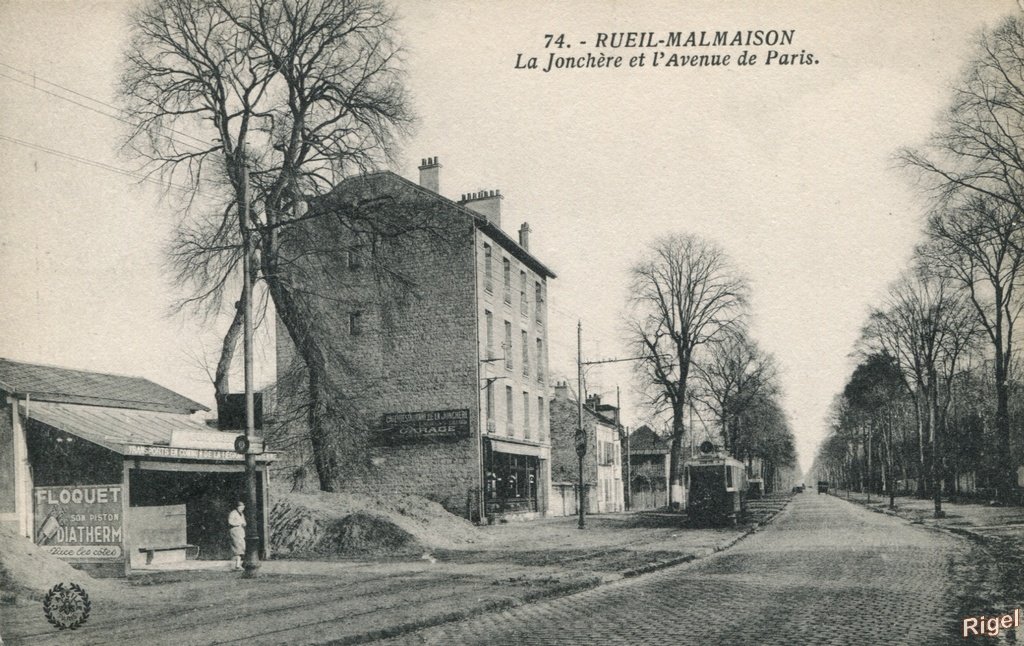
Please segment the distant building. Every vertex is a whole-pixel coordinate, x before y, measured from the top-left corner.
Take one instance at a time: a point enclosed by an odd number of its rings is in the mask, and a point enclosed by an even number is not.
[[[630,500],[632,509],[653,509],[668,506],[668,486],[670,471],[670,453],[671,443],[669,439],[661,437],[648,426],[643,425],[632,432],[629,437],[629,454],[631,477],[631,493]]]
[[[197,557],[222,558],[229,556],[226,517],[237,501],[245,499],[244,456],[232,448],[237,434],[214,431],[197,414],[208,408],[143,378],[84,371],[0,359],[0,394],[4,410],[0,411],[0,522],[59,557],[98,574],[118,575],[145,564]],[[267,452],[258,456],[259,528],[264,558],[267,554],[267,465],[276,456]]]
[[[601,404],[597,395],[588,398],[583,407],[583,427],[587,435],[587,451],[583,461],[583,478],[587,491],[587,513],[619,512],[624,510],[622,455],[617,425],[618,412],[615,407]],[[575,497],[579,474],[579,464],[575,446],[575,434],[578,427],[578,403],[569,396],[568,386],[565,382],[555,385],[553,398],[550,405],[551,417],[552,482],[560,499],[557,503],[557,514],[572,515],[578,508]]]
[[[346,260],[325,266],[317,284],[318,295],[308,299],[312,315],[333,332],[326,340],[333,378],[347,389],[345,419],[332,420],[342,462],[343,489],[376,494],[418,494],[438,502],[450,511],[476,521],[501,517],[529,518],[547,512],[550,477],[550,451],[547,402],[548,358],[547,281],[556,275],[530,252],[530,227],[523,223],[515,240],[502,229],[500,192],[490,190],[467,194],[456,203],[440,195],[440,165],[436,157],[422,160],[418,185],[388,171],[346,179],[318,203],[309,206],[330,212],[333,204],[363,203],[386,204],[374,211],[375,226],[367,230],[334,226],[334,217],[311,218],[291,247],[300,249],[305,240],[346,251]],[[278,410],[302,399],[302,389],[289,386],[286,373],[305,370],[283,323],[277,320]],[[419,213],[428,226],[407,226],[401,222],[417,221]],[[400,230],[393,236],[381,231],[391,226]]]

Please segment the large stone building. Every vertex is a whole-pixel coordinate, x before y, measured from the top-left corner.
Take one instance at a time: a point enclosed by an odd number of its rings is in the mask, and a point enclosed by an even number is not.
[[[523,222],[516,241],[502,230],[500,191],[479,191],[454,202],[440,195],[440,163],[432,157],[421,164],[419,185],[388,171],[349,178],[309,210],[319,209],[324,216],[310,218],[298,237],[304,244],[344,251],[343,260],[325,261],[308,280],[317,284],[306,303],[320,330],[333,381],[345,389],[344,413],[327,421],[341,469],[340,487],[354,492],[421,495],[441,503],[450,511],[477,521],[503,516],[528,517],[547,512],[550,477],[547,395],[548,365],[547,282],[555,274],[529,252],[529,226]],[[291,338],[279,317],[277,328],[279,410],[303,398],[303,391],[282,375],[305,372]],[[340,212],[354,204],[371,205],[370,227],[361,225]]]

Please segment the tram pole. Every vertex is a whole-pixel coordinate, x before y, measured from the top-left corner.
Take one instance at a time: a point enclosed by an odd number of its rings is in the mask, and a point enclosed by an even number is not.
[[[586,490],[584,478],[584,457],[587,451],[587,435],[582,423],[583,391],[583,383],[582,340],[582,328],[581,321],[578,321],[577,334],[577,375],[578,379],[577,396],[577,428],[575,436],[575,445],[578,458],[578,480],[579,490],[578,529],[585,529]]]
[[[251,236],[248,162],[243,144],[241,144],[242,174],[243,187],[241,205],[242,217],[241,230],[243,246],[243,342],[245,405],[246,425],[245,436],[248,441],[245,456],[246,500],[246,551],[243,565],[245,578],[254,578],[260,565],[259,558],[259,525],[257,485],[256,480],[256,457],[254,452],[255,430],[253,371],[253,315],[251,270],[252,243]]]

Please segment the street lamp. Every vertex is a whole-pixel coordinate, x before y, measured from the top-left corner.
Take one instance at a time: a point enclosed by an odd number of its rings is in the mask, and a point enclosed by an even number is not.
[[[241,214],[241,231],[243,246],[243,339],[246,429],[245,474],[246,478],[246,551],[243,565],[245,578],[254,578],[260,565],[258,549],[259,531],[257,508],[258,501],[256,478],[256,458],[253,446],[255,437],[253,370],[253,315],[252,292],[252,233],[249,224],[250,213],[248,161],[243,142],[238,147],[242,165],[241,169],[243,192],[240,206]]]

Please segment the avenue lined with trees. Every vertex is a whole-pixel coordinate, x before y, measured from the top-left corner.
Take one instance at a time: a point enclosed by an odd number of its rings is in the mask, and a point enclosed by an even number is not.
[[[901,150],[898,159],[914,176],[928,209],[922,238],[904,275],[891,285],[883,303],[871,311],[859,347],[860,363],[832,405],[829,433],[818,452],[813,472],[841,487],[871,492],[908,493],[933,497],[935,517],[942,517],[942,496],[969,495],[1005,503],[1015,502],[1018,495],[1018,466],[1022,464],[1022,415],[1024,394],[1017,386],[1021,369],[1017,345],[1017,325],[1024,303],[1020,282],[1024,279],[1024,50],[1024,19],[1013,15],[979,36],[975,55],[953,89],[951,104],[924,148]]]

